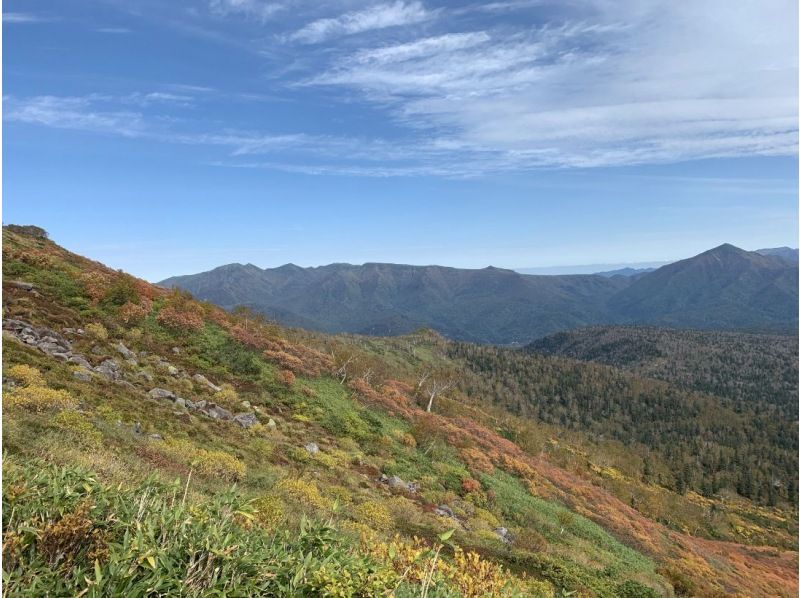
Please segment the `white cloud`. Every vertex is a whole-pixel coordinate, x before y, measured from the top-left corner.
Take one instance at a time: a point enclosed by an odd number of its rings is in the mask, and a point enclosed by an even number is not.
[[[132,33],[131,29],[120,27],[103,27],[94,29],[96,32],[101,33],[116,35],[122,35]]]
[[[340,87],[388,106],[397,121],[412,128],[447,133],[440,141],[465,153],[481,151],[503,156],[508,168],[526,168],[538,165],[592,166],[680,160],[721,156],[794,154],[797,142],[797,7],[790,0],[746,1],[733,6],[721,0],[704,0],[689,4],[655,0],[608,3],[596,0],[582,2],[584,20],[527,29],[451,34],[384,47],[359,49],[304,83]]]
[[[209,4],[212,11],[222,15],[237,14],[247,17],[265,21],[284,8],[283,4],[275,2],[269,2],[262,0],[210,0]]]
[[[310,44],[319,43],[332,38],[369,31],[419,23],[431,19],[435,13],[427,10],[419,1],[407,2],[399,0],[392,3],[377,4],[361,11],[349,12],[334,18],[325,18],[316,20],[308,24],[290,36],[292,40]]]
[[[148,127],[142,115],[136,112],[122,111],[98,110],[94,105],[95,97],[72,97],[38,96],[24,100],[11,97],[4,97],[4,119],[9,121],[40,125],[49,127],[119,135],[127,137],[140,137],[146,134]]]
[[[49,19],[34,14],[28,13],[8,12],[4,12],[2,16],[3,23],[36,23],[45,22]]]

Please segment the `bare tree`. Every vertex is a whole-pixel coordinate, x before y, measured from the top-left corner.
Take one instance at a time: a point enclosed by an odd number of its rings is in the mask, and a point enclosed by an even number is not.
[[[437,381],[434,377],[427,391],[429,398],[426,409],[427,412],[431,412],[435,398],[455,385],[455,380]]]

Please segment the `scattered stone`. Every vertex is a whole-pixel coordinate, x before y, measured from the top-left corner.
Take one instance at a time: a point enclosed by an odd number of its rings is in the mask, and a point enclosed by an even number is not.
[[[186,407],[186,400],[180,397],[176,397],[174,403],[175,401],[175,404],[181,407]]]
[[[189,400],[185,400],[185,407],[190,410],[195,410],[196,408],[196,404],[193,402]]]
[[[379,479],[381,483],[388,485],[391,489],[407,491],[411,493],[416,493],[418,490],[418,485],[412,482],[407,482],[398,476],[397,475],[389,476],[383,473]]]
[[[177,354],[181,354],[181,350],[180,348],[176,346],[177,347],[172,347],[172,352],[177,355]]]
[[[132,360],[136,363],[136,354],[125,346],[122,342],[118,342],[114,347],[126,360]]]
[[[29,292],[33,291],[35,288],[35,284],[21,281],[6,281],[7,284],[13,287]]]
[[[267,424],[267,428],[271,431],[276,431],[277,427],[277,425],[275,421],[271,418],[270,418]]]
[[[154,399],[164,399],[175,400],[177,397],[173,392],[166,389],[160,388],[154,388],[149,391],[148,395]]]
[[[198,373],[193,376],[192,375],[192,379],[198,383],[206,386],[215,392],[220,392],[221,388],[210,381],[203,375]]]
[[[319,448],[317,444],[313,442],[308,442],[304,447],[305,449],[308,453],[313,455],[319,453]]]
[[[213,419],[226,420],[230,420],[234,417],[231,412],[218,405],[214,403],[209,403],[205,408],[201,410],[204,414]]]
[[[83,356],[74,354],[68,358],[68,362],[74,363],[87,369],[92,369],[91,364]]]
[[[98,345],[95,345],[91,347],[91,353],[97,355],[102,355],[104,352],[102,348]]]
[[[455,519],[455,515],[451,508],[447,504],[443,504],[434,509],[434,513],[438,515]]]
[[[83,368],[73,371],[73,376],[77,379],[86,382],[91,381],[91,373],[88,369]]]
[[[163,440],[163,436],[159,434],[156,433],[148,435],[150,436],[148,437],[153,440]]]
[[[233,421],[237,423],[246,430],[258,423],[258,419],[256,418],[255,414],[251,413],[241,413],[233,416]]]
[[[135,434],[140,434],[141,432],[141,423],[139,422],[135,422],[133,431],[134,431]]]
[[[507,544],[511,544],[513,541],[513,535],[509,532],[507,528],[503,527],[498,527],[494,529],[494,533],[497,535],[500,540]]]
[[[170,375],[175,376],[179,375],[179,370],[174,366],[170,364],[171,365],[167,365],[167,371]]]
[[[206,406],[207,405],[207,401],[203,400],[199,400],[194,403],[195,408],[199,410],[203,410]]]
[[[96,372],[111,380],[116,380],[120,379],[120,366],[114,359],[106,359],[98,366],[94,368]]]
[[[242,407],[246,408],[247,409],[251,408],[251,404],[250,402],[245,400],[241,402]]]

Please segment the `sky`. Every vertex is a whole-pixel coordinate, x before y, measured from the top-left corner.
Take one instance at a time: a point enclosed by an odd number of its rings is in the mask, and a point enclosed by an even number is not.
[[[467,267],[560,268],[571,265],[661,262],[684,258],[726,242],[748,249],[797,244],[798,43],[794,0],[553,0],[500,0],[495,2],[238,0],[16,0],[3,2],[3,223],[42,225],[64,247],[153,281],[236,262],[260,265],[389,262]]]

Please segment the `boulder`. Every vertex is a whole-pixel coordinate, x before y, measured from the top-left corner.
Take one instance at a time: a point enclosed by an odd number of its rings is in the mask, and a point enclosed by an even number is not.
[[[8,285],[21,290],[29,292],[34,290],[36,288],[34,284],[26,282],[20,281],[5,281]]]
[[[136,354],[125,346],[122,342],[118,342],[114,347],[123,357],[124,359],[129,360],[133,359],[135,363],[136,359]]]
[[[455,514],[449,506],[445,504],[441,504],[434,511],[434,513],[440,516],[452,518],[455,518]]]
[[[231,420],[233,416],[231,412],[218,405],[214,403],[209,403],[202,411],[204,414],[213,419],[226,420]]]
[[[80,368],[80,369],[73,371],[73,376],[77,379],[82,381],[87,382],[91,380],[91,373],[88,369]]]
[[[308,442],[304,447],[305,449],[308,453],[313,455],[319,453],[319,448],[317,444],[313,442]]]
[[[171,391],[161,388],[152,388],[148,393],[149,396],[154,399],[167,399],[174,400],[178,397]]]
[[[507,544],[511,544],[513,541],[513,535],[509,532],[507,528],[503,527],[498,527],[494,529],[494,533],[497,535],[500,540]]]
[[[116,380],[120,378],[119,364],[114,359],[106,359],[98,366],[94,368],[96,372],[111,380]]]
[[[76,354],[72,354],[69,358],[67,362],[74,363],[87,369],[92,369],[91,364],[83,356]]]
[[[210,381],[203,375],[198,373],[192,376],[192,379],[198,383],[203,385],[207,387],[215,392],[220,392],[221,388]]]
[[[233,416],[233,421],[239,424],[242,428],[248,429],[259,422],[254,413],[241,413]]]

